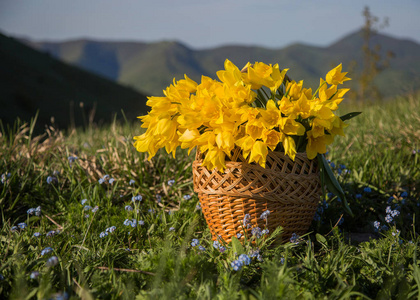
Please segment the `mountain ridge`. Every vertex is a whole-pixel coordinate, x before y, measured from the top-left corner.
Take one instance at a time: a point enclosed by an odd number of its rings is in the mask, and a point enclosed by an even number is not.
[[[299,42],[280,48],[267,48],[259,46],[226,45],[205,49],[194,49],[179,41],[165,41],[149,43],[140,41],[103,41],[80,39],[56,43],[52,42],[30,42],[31,46],[39,50],[47,52],[66,62],[96,73],[144,92],[150,95],[159,95],[166,86],[172,83],[173,78],[180,79],[186,74],[194,80],[200,80],[202,75],[214,77],[216,71],[223,68],[224,59],[229,59],[240,68],[249,61],[262,61],[268,63],[279,63],[281,68],[290,68],[290,76],[297,80],[304,79],[309,86],[317,85],[320,76],[324,76],[327,71],[342,62],[345,69],[355,61],[355,67],[352,73],[353,77],[357,77],[360,72],[363,59],[362,48],[363,40],[360,29],[349,34],[327,46],[314,46]],[[375,81],[383,95],[390,97],[407,92],[420,89],[420,44],[408,39],[401,39],[381,34],[377,34],[372,37],[372,45],[378,44],[382,45],[382,53],[390,51],[396,54],[395,58],[391,60],[390,67],[378,75]],[[354,80],[349,86],[356,89],[356,84]],[[413,82],[407,82],[409,78],[414,78]],[[389,80],[394,77],[390,85]]]

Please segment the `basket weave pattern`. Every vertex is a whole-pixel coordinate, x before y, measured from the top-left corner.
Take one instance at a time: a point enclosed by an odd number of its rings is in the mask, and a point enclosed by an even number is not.
[[[288,239],[294,233],[301,235],[307,231],[311,223],[319,202],[321,194],[321,187],[318,168],[315,160],[308,160],[305,153],[298,153],[293,161],[282,153],[269,151],[265,169],[257,164],[249,164],[241,154],[240,149],[235,149],[230,161],[226,161],[226,169],[224,173],[202,167],[202,157],[198,153],[193,165],[193,173],[194,191],[198,193],[204,216],[212,234],[214,241],[219,236],[227,242],[231,242],[231,237],[244,232],[243,221],[245,214],[250,214],[252,227],[258,226],[262,229],[267,228],[272,232],[279,226],[283,227],[282,240]],[[267,221],[259,218],[266,209],[270,211]],[[248,233],[251,234],[251,228],[247,228]]]

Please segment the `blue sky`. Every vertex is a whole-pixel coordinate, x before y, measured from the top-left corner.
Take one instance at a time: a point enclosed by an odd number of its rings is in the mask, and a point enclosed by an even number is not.
[[[273,0],[99,0],[0,0],[0,31],[9,35],[30,38],[36,40],[64,40],[84,37],[100,40],[124,40],[145,41],[178,40],[196,49],[209,48],[228,44],[257,45],[273,48],[279,48],[298,42],[314,45],[325,46],[360,28],[363,23],[362,11],[365,6],[369,6],[372,14],[380,18],[389,17],[390,25],[381,32],[397,37],[410,39],[420,43],[420,0],[297,0],[293,1]]]

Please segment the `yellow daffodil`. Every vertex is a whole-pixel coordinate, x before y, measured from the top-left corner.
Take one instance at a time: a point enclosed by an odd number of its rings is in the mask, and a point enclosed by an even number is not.
[[[264,142],[260,141],[256,141],[253,145],[252,149],[251,150],[249,161],[250,163],[255,162],[262,166],[263,167],[265,167],[266,159],[266,157],[268,153],[267,145]]]
[[[326,82],[331,85],[335,85],[342,84],[344,81],[351,80],[351,79],[344,76],[348,73],[346,72],[341,72],[342,70],[342,64],[341,64],[336,67],[328,72],[326,76]]]

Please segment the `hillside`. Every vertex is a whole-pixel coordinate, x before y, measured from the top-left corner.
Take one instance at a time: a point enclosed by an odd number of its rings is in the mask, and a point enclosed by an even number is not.
[[[273,49],[235,45],[202,50],[195,50],[177,42],[144,43],[140,42],[115,42],[84,40],[78,40],[62,42],[41,42],[25,41],[31,46],[48,53],[67,62],[97,73],[108,78],[133,87],[148,94],[162,94],[162,89],[172,82],[173,77],[179,78],[186,74],[197,81],[202,75],[214,76],[215,71],[223,67],[223,62],[227,57],[240,67],[249,61],[263,61],[269,63],[279,63],[282,67],[291,69],[290,76],[297,79],[306,79],[307,84],[312,86],[317,84],[320,76],[324,75],[330,68],[342,62],[346,70],[356,63],[351,77],[356,78],[362,64],[362,47],[363,41],[360,30],[346,36],[340,40],[327,47],[317,47],[301,44],[296,44],[280,49]],[[376,82],[381,92],[385,95],[392,96],[420,89],[420,44],[379,34],[372,39],[372,45],[380,44],[383,52],[392,51],[395,55],[391,62],[390,67],[378,76]]]
[[[146,110],[145,103],[146,97],[135,90],[117,84],[113,81],[66,64],[45,53],[41,53],[7,36],[0,34],[0,117],[3,124],[13,123],[17,117],[27,121],[39,110],[38,125],[50,124],[53,116],[57,127],[66,128],[70,125],[80,126],[90,121],[99,123],[111,121],[116,113],[118,118],[122,118],[121,110],[123,110],[129,120],[135,120],[136,116],[143,114]]]

